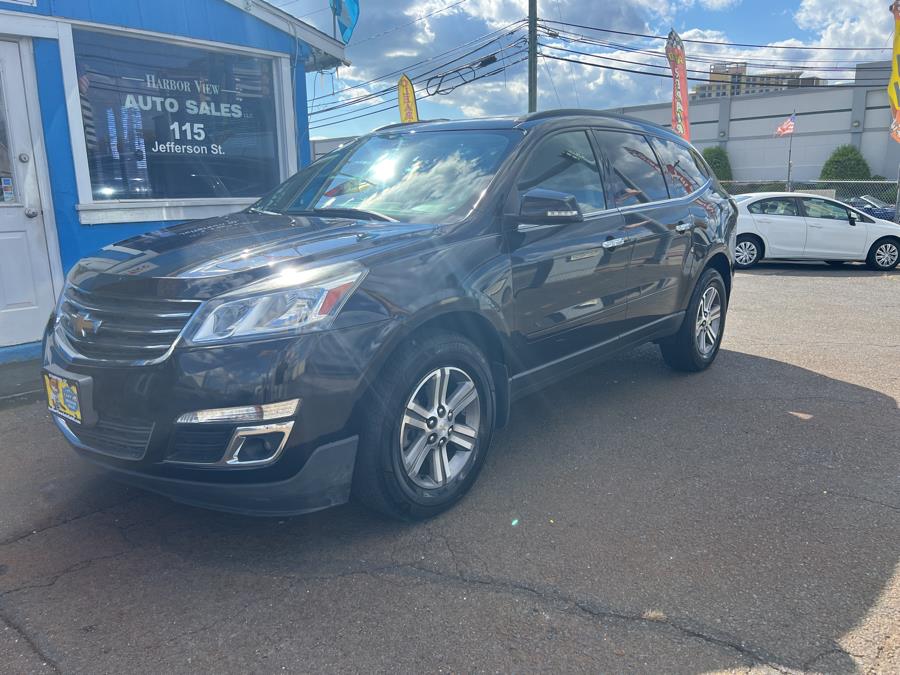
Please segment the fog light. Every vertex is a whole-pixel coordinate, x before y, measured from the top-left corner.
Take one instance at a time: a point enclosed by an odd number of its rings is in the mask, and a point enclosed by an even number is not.
[[[294,421],[287,422],[249,427],[238,427],[235,431],[224,456],[224,464],[230,466],[258,466],[272,463],[277,460],[285,446],[293,426]]]
[[[284,438],[284,433],[270,433],[253,436],[244,437],[239,449],[237,457],[238,461],[242,463],[251,462],[259,462],[268,460],[274,455]]]
[[[299,399],[291,400],[268,404],[204,410],[183,414],[175,421],[179,424],[198,423],[247,422],[260,422],[293,416],[299,406]]]

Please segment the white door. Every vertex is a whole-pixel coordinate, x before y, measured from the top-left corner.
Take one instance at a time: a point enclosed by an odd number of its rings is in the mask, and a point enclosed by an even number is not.
[[[0,324],[0,347],[25,343],[39,340],[54,305],[54,294],[35,166],[31,132],[25,101],[25,87],[17,43],[0,41],[0,188]]]
[[[865,246],[867,239],[867,225],[860,220],[851,225],[850,211],[841,204],[822,198],[801,198],[807,224],[807,239],[804,257],[818,259],[847,259],[860,260],[865,257]]]
[[[802,258],[807,236],[807,224],[800,211],[797,199],[792,197],[773,197],[763,199],[753,203],[748,206],[758,230],[764,236],[766,243],[765,256],[771,258]]]

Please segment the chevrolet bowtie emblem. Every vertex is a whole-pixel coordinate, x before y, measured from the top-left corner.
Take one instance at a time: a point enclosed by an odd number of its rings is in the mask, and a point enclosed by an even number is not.
[[[73,328],[76,334],[85,339],[90,335],[96,335],[102,323],[102,319],[94,319],[87,313],[77,313],[72,316]]]

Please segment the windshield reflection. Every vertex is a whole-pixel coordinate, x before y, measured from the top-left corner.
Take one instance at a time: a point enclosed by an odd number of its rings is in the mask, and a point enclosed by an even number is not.
[[[291,214],[351,210],[380,214],[401,222],[451,222],[464,218],[476,204],[503,160],[523,134],[518,131],[495,130],[455,131],[393,133],[368,137],[327,155],[303,170],[253,207],[255,211]]]

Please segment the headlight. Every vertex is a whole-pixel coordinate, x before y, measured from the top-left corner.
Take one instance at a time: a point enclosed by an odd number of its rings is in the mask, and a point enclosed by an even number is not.
[[[364,277],[365,270],[355,263],[350,263],[309,270],[291,270],[243,289],[223,295],[204,303],[185,331],[185,339],[188,344],[198,345],[256,339],[326,329]]]

